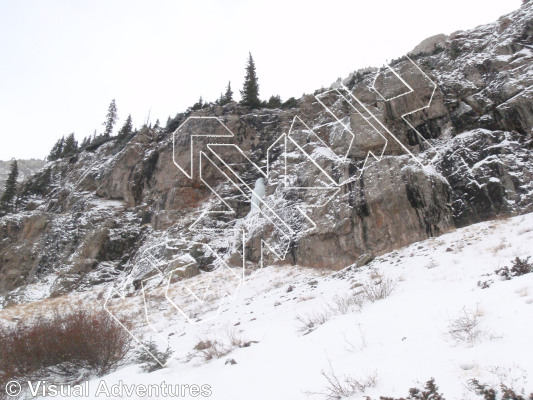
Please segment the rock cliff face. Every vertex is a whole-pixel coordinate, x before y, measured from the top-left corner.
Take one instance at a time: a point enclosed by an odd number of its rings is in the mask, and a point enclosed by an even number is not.
[[[233,103],[223,106],[210,105],[187,118],[179,114],[165,130],[143,128],[126,143],[115,140],[71,158],[49,163],[52,173],[52,186],[45,194],[23,197],[20,211],[0,219],[0,304],[54,295],[112,281],[129,274],[135,283],[144,276],[147,253],[167,269],[193,262],[187,271],[209,270],[217,266],[217,256],[231,265],[240,265],[244,246],[246,263],[253,266],[261,261],[261,248],[270,247],[264,254],[267,263],[293,263],[314,267],[341,268],[353,263],[363,254],[376,255],[474,222],[533,210],[533,2],[528,1],[519,9],[494,23],[448,36],[438,35],[424,41],[407,56],[392,62],[389,68],[356,71],[340,84],[302,97],[297,108],[282,110],[250,110]],[[265,178],[266,190],[261,213],[250,213],[249,190],[260,176]],[[284,259],[275,256],[275,250],[287,249]],[[245,241],[235,232],[246,231]]]

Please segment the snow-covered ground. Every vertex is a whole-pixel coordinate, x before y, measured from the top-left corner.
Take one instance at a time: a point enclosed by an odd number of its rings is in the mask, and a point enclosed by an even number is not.
[[[433,377],[447,400],[477,398],[465,388],[468,380],[474,378],[489,384],[504,383],[519,390],[533,392],[533,273],[503,281],[494,271],[510,264],[514,258],[533,255],[533,213],[508,219],[477,224],[383,255],[362,268],[350,268],[334,273],[289,266],[265,268],[241,287],[236,300],[222,307],[221,315],[214,320],[196,325],[189,323],[159,295],[161,306],[150,314],[150,322],[170,343],[175,350],[174,358],[164,368],[151,373],[144,373],[139,365],[128,365],[103,378],[96,378],[89,382],[93,397],[99,382],[103,379],[108,387],[121,381],[125,384],[210,384],[213,399],[253,400],[327,398],[328,384],[325,376],[355,379],[362,383],[374,381],[366,390],[352,395],[354,399],[383,396],[406,397],[409,387],[418,386]],[[195,346],[208,340],[222,353],[239,344],[223,357],[206,360]],[[372,302],[364,294],[356,295],[365,289],[393,289],[390,294]],[[142,318],[142,303],[129,298],[129,307]],[[453,335],[453,331],[461,321],[471,325]],[[145,339],[149,339],[151,330],[147,326]],[[204,275],[192,279],[203,280]],[[232,358],[236,363],[225,363]]]

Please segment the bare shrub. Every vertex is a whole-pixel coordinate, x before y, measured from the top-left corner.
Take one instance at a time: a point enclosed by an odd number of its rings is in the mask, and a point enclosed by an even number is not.
[[[495,379],[499,384],[514,390],[518,390],[524,387],[527,382],[527,372],[514,363],[511,367],[493,366],[487,368],[488,371],[493,375]]]
[[[366,335],[360,324],[358,323],[357,325],[359,332],[360,345],[357,347],[345,337],[344,338],[345,344],[346,342],[346,347],[347,351],[353,352],[357,352],[361,351],[365,348],[367,347]]]
[[[464,342],[470,344],[475,343],[485,332],[479,328],[479,314],[478,310],[474,311],[469,311],[464,308],[463,309],[462,315],[449,322],[447,334],[455,341],[458,342]]]
[[[330,308],[337,314],[343,315],[355,309],[361,309],[364,302],[362,292],[356,292],[343,295],[338,295],[334,296],[332,300],[332,304],[330,304]]]
[[[380,277],[380,278],[369,283],[364,285],[362,288],[365,299],[371,302],[375,302],[379,300],[384,299],[390,295],[396,286],[396,282],[389,278]]]
[[[331,302],[327,303],[325,308],[319,311],[296,316],[296,320],[298,324],[297,328],[299,332],[306,334],[311,332],[321,325],[325,323],[333,317],[337,315],[342,315],[358,309],[361,309],[365,300],[363,296],[363,291],[357,292],[350,292],[346,294],[334,296]]]
[[[132,338],[129,333],[104,310],[90,310],[79,305],[62,311],[56,309],[50,316],[38,315],[30,320],[20,321],[12,326],[0,327],[0,385],[12,379],[37,379],[44,376],[54,379],[71,379],[77,375],[78,380],[88,375],[94,374],[100,376],[107,374],[121,365],[131,348]]]
[[[296,320],[298,324],[297,329],[305,335],[311,332],[321,325],[325,323],[333,317],[337,315],[343,315],[355,309],[361,309],[366,301],[374,302],[385,298],[389,296],[395,288],[397,282],[392,279],[383,277],[380,273],[372,269],[371,282],[366,284],[358,284],[351,287],[356,290],[347,294],[334,296],[331,303],[328,303],[326,308],[319,311],[296,316]]]
[[[313,294],[305,294],[307,295],[303,295],[295,300],[298,302],[302,302],[314,299],[315,297],[315,295]]]
[[[384,277],[374,270],[371,276],[372,282],[365,284],[359,284],[352,286],[357,290],[345,295],[338,295],[334,296],[331,303],[328,303],[326,308],[322,310],[296,316],[296,320],[298,323],[298,331],[306,335],[335,316],[345,314],[355,309],[361,309],[366,301],[374,302],[385,298],[389,296],[395,288],[396,281]]]
[[[368,388],[375,387],[377,383],[377,374],[376,372],[364,378],[358,378],[350,375],[340,376],[333,370],[330,360],[329,363],[329,370],[321,372],[322,376],[327,380],[327,385],[324,392],[320,393],[328,400],[337,400],[343,398],[349,397],[357,393],[364,393]]]
[[[499,244],[491,249],[492,253],[495,254],[499,253],[502,250],[510,246],[510,244],[506,242],[506,238],[502,238]]]
[[[230,326],[226,326],[225,331],[226,337],[228,340],[229,345],[233,348],[236,348],[245,347],[246,343],[247,343],[242,337],[241,333],[235,329],[236,328]]]
[[[210,337],[202,339],[194,346],[193,351],[186,356],[186,362],[190,361],[195,358],[199,358],[206,361],[223,357],[237,348],[249,347],[253,343],[259,343],[256,341],[247,341],[243,339],[241,334],[232,327],[225,326],[227,327],[223,330],[224,335],[219,335],[219,338]],[[224,338],[226,340],[219,340],[220,337]]]
[[[323,324],[329,320],[333,315],[330,310],[324,310],[320,311],[315,311],[311,313],[295,316],[298,323],[298,331],[307,334],[311,332],[319,326]]]
[[[462,251],[464,248],[466,244],[466,241],[464,240],[460,240],[455,243],[455,248],[454,253],[456,254]]]
[[[522,235],[526,233],[531,232],[533,231],[533,227],[528,227],[530,228],[526,228],[518,231],[518,235]]]
[[[213,339],[201,340],[194,346],[193,351],[187,357],[187,362],[197,357],[202,359],[205,361],[209,361],[213,359],[220,358],[230,353],[232,349],[228,346],[216,340]]]

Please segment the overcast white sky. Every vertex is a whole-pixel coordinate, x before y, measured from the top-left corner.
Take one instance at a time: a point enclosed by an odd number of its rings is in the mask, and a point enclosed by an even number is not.
[[[520,6],[521,0],[402,0],[323,0],[213,1],[149,0],[0,0],[0,107],[1,129],[0,159],[45,157],[59,136],[74,132],[79,140],[97,129],[100,133],[110,100],[116,98],[121,126],[128,113],[132,114],[134,125],[140,126],[150,112],[152,122],[159,118],[162,122],[196,102],[199,96],[210,101],[217,98],[230,80],[237,95],[243,81],[245,63],[250,50],[255,58],[262,99],[278,93],[284,99],[312,92],[361,67],[381,64],[382,60],[397,55],[386,52],[391,43],[402,52],[407,52],[426,37],[441,33],[449,33],[492,21]]]

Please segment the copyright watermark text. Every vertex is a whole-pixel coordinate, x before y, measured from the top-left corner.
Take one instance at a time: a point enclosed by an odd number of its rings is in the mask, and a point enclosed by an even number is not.
[[[12,381],[8,382],[5,387],[6,394],[10,397],[18,397],[21,393],[27,391],[33,397],[56,397],[79,398],[95,397],[104,398],[128,398],[133,396],[144,397],[194,398],[201,398],[210,397],[212,394],[211,386],[207,384],[168,384],[164,381],[159,384],[126,384],[121,380],[117,383],[113,384],[109,384],[102,380],[98,382],[95,390],[92,391],[88,381],[76,385],[68,384],[51,384],[45,381],[28,381],[24,382]]]

